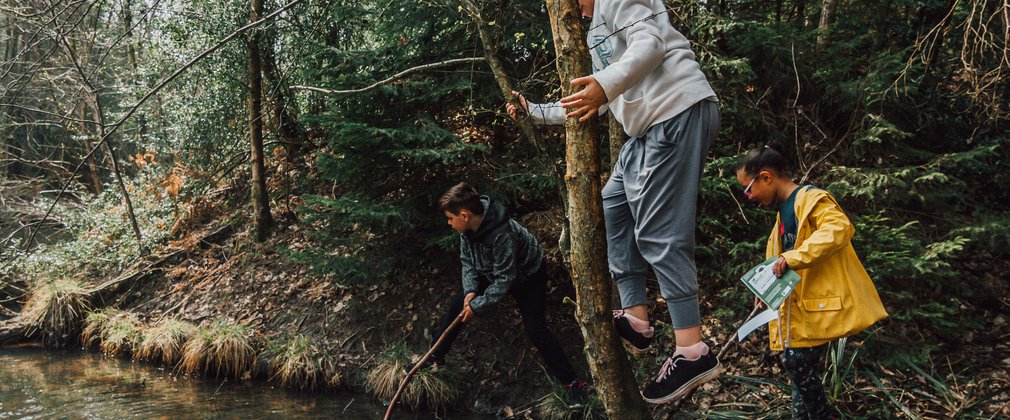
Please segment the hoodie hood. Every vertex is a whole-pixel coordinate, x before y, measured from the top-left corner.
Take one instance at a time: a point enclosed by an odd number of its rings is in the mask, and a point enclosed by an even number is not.
[[[484,209],[481,224],[475,232],[466,232],[465,234],[467,239],[472,242],[479,242],[490,248],[499,234],[505,231],[509,228],[509,217],[507,211],[504,206],[485,195],[481,195],[481,203]]]

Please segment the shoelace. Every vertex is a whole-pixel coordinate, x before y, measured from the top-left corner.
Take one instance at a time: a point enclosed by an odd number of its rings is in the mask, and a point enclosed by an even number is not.
[[[671,357],[666,360],[661,368],[659,373],[655,381],[659,382],[663,381],[666,377],[670,375],[674,369],[677,361],[684,357]]]
[[[625,313],[626,312],[622,309],[620,310],[613,310],[613,317],[616,319],[623,317],[624,317]]]

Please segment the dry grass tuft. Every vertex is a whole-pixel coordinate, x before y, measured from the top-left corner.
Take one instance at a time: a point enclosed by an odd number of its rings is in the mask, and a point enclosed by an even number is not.
[[[75,280],[68,278],[64,278],[46,282],[42,282],[29,292],[29,296],[22,312],[21,316],[28,326],[30,334],[40,330],[44,336],[43,343],[61,346],[67,343],[79,330],[85,314],[90,308],[88,297],[83,286]]]
[[[133,356],[134,360],[159,360],[167,364],[175,363],[182,353],[183,346],[196,331],[196,327],[189,323],[174,319],[162,319],[156,324],[146,330]]]
[[[545,420],[584,420],[605,419],[606,417],[602,403],[597,397],[591,396],[585,404],[575,404],[569,401],[566,390],[563,386],[556,384],[552,384],[551,391],[536,407],[538,418]]]
[[[104,309],[96,311],[89,312],[86,317],[84,324],[84,328],[81,335],[82,344],[86,347],[91,347],[100,342],[101,336],[101,332],[113,314],[110,310]]]
[[[457,400],[461,393],[455,379],[455,374],[453,370],[445,367],[419,370],[411,379],[401,397],[401,401],[412,409],[417,409],[423,404],[433,411],[448,408]],[[392,398],[408,370],[413,366],[416,360],[412,360],[404,346],[400,345],[395,345],[384,354],[377,364],[369,373],[367,379],[367,387],[372,394],[381,399],[388,400]]]
[[[142,338],[143,329],[143,325],[136,314],[127,312],[118,311],[115,315],[111,316],[104,324],[101,330],[101,340],[100,347],[103,352],[110,355],[114,355],[133,350]]]
[[[286,342],[273,358],[271,365],[272,379],[284,387],[306,390],[318,389],[325,386],[336,387],[342,382],[342,375],[337,371],[334,359],[304,335],[299,335]]]
[[[144,327],[136,314],[114,309],[105,309],[89,313],[85,321],[85,327],[81,335],[82,341],[87,348],[98,342],[101,350],[106,354],[113,355],[123,352],[135,350],[142,337]]]
[[[252,330],[249,326],[228,321],[219,320],[204,328],[200,328],[183,347],[180,366],[186,373],[210,373],[212,368],[216,377],[226,376],[239,378],[253,367],[255,360],[255,351],[252,346]]]

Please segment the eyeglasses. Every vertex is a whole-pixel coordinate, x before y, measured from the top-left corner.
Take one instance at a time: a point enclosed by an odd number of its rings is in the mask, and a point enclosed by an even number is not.
[[[745,196],[749,199],[752,198],[752,194],[751,189],[754,182],[756,181],[757,177],[754,177],[750,182],[744,190],[743,192]]]

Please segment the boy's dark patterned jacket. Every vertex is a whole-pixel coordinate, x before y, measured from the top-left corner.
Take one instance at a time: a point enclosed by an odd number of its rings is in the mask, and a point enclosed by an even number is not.
[[[510,219],[504,206],[485,196],[481,196],[481,202],[484,208],[481,224],[475,232],[467,232],[460,235],[460,255],[462,266],[462,283],[464,295],[471,292],[478,293],[485,286],[484,292],[470,302],[471,309],[478,315],[501,300],[513,285],[520,284],[540,269],[543,262],[543,251],[536,238],[517,222]]]

